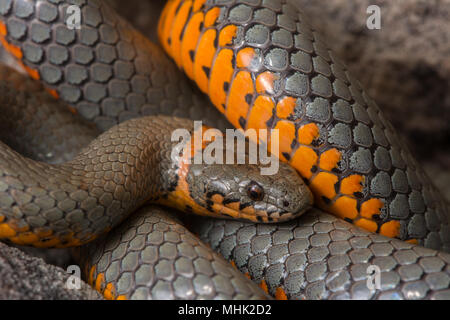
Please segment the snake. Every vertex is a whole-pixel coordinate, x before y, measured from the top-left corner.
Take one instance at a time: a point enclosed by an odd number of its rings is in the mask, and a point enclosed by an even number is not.
[[[90,251],[89,281],[108,298],[149,298],[156,283],[166,291],[160,298],[185,298],[206,290],[215,294],[234,291],[229,297],[262,297],[266,292],[280,299],[419,299],[449,298],[450,271],[448,254],[450,237],[448,206],[375,103],[325,43],[298,8],[283,0],[173,0],[167,2],[157,26],[162,49],[145,38],[103,1],[50,1],[5,0],[0,5],[0,41],[34,79],[42,81],[49,95],[68,103],[70,112],[96,124],[97,129],[105,132],[74,159],[61,165],[36,163],[1,145],[0,205],[2,218],[0,236],[16,243],[46,246],[81,245],[107,231],[112,244],[99,245],[95,242],[81,248]],[[177,127],[192,128],[192,122],[167,116],[185,116],[210,121],[224,114],[233,127],[241,129],[267,129],[270,135],[257,137],[257,141],[267,143],[275,139],[272,132],[279,131],[280,174],[271,178],[258,176],[246,166],[230,170],[217,166],[201,166],[194,170],[198,175],[171,165],[170,157],[161,155],[171,148],[166,136]],[[259,284],[262,291],[252,287],[247,279],[226,282],[223,274],[238,276],[235,271],[222,269],[211,257],[222,261],[220,257],[203,251],[190,235],[175,218],[165,216],[158,207],[148,207],[139,212],[130,231],[123,228],[110,230],[149,200],[185,210],[211,216],[227,215],[252,221],[248,222],[186,217],[186,224],[197,230],[197,234],[232,262],[235,267]],[[138,175],[134,168],[128,169],[135,184],[129,189],[114,189],[113,184],[122,179],[114,168],[125,168],[117,162],[126,149],[136,159],[152,158],[153,164],[142,168],[149,175]],[[207,183],[218,176],[218,180],[233,181],[240,199],[229,202],[220,182],[213,192],[186,192],[190,188]],[[71,4],[77,5],[84,20],[79,29],[70,29],[66,24]],[[380,289],[370,289],[366,283],[367,269],[371,264],[380,268]],[[311,203],[305,185],[314,194],[314,209],[304,212]],[[10,88],[11,98],[18,105],[17,88]],[[144,185],[154,188],[152,195],[141,189]],[[215,127],[222,129],[229,125],[219,120]],[[192,246],[184,254],[180,243]],[[237,181],[247,181],[240,191]],[[278,224],[259,224],[254,222],[283,222]],[[101,196],[100,189],[110,194]]]

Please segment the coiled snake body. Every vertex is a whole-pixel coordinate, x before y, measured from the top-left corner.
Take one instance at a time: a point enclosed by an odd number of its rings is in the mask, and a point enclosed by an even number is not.
[[[435,250],[450,251],[450,218],[446,204],[405,147],[401,145],[390,123],[309,25],[301,13],[286,1],[272,0],[174,0],[167,3],[159,23],[160,40],[165,50],[236,128],[279,129],[279,157],[298,171],[313,192],[316,206],[345,220],[341,221],[317,209],[294,221],[279,225],[253,225],[240,222],[196,221],[192,226],[216,248],[270,293],[283,298],[449,298],[449,255]],[[65,24],[69,1],[56,4],[48,1],[6,0],[0,6],[0,38],[5,48],[17,57],[32,77],[43,81],[51,94],[70,104],[75,111],[104,130],[127,119],[153,114],[180,115],[206,119],[217,118],[212,108],[202,109],[206,99],[188,84],[158,47],[148,41],[101,1],[80,1],[83,24],[80,30],[70,30]],[[167,227],[153,229],[150,225],[158,223],[158,214],[153,218],[136,218],[133,231],[113,231],[111,245],[91,246],[90,279],[107,298],[143,298],[152,296],[153,289],[159,285],[168,294],[158,297],[187,298],[205,288],[218,288],[216,297],[254,297],[252,289],[244,289],[231,280],[239,292],[252,292],[247,296],[233,293],[228,296],[223,274],[218,275],[214,262],[192,249],[183,255],[176,232]],[[48,169],[56,183],[62,181],[66,172],[72,170],[69,180],[76,184],[61,182],[65,194],[76,193],[76,208],[58,207],[65,213],[58,227],[62,230],[73,222],[74,230],[56,235],[47,230],[56,212],[43,214],[54,203],[65,199],[50,186],[51,196],[43,200],[37,195],[24,192],[23,174],[30,162],[23,160],[2,171],[0,204],[2,209],[1,237],[24,243],[80,244],[122,220],[123,215],[108,216],[108,211],[95,210],[93,204],[102,202],[98,184],[90,204],[85,203],[82,191],[96,177],[82,172],[83,166],[102,166],[102,155],[87,150],[80,156],[90,160],[98,156],[99,161],[74,165],[73,169]],[[292,198],[285,202],[278,197],[264,205],[267,210],[246,210],[269,220],[281,217],[284,212],[301,213],[308,204],[295,201],[303,191],[285,193]],[[123,209],[127,203],[133,203],[124,213],[140,206],[150,197],[141,187],[156,183],[136,182],[136,195],[120,192],[115,206]],[[367,268],[375,264],[381,271],[381,289],[371,289],[366,286]],[[144,119],[137,119],[114,128],[101,137],[127,138],[121,130],[138,128]],[[156,129],[175,128],[167,118],[148,118]],[[19,156],[2,146],[2,166]],[[111,150],[118,146],[101,139],[96,144]],[[90,217],[94,224],[80,223],[89,211],[83,205],[93,209]],[[103,173],[113,179],[114,165],[105,165]],[[19,206],[30,202],[29,198],[42,201],[34,208]],[[229,212],[233,206],[224,204],[225,193],[216,198]],[[153,245],[169,242],[157,255]],[[242,170],[230,173],[238,179],[246,172]],[[134,181],[148,178],[133,172]],[[38,174],[47,171],[46,166],[39,164]],[[158,163],[169,164],[168,157]],[[155,235],[144,238],[145,231]],[[148,159],[152,152],[143,153]]]

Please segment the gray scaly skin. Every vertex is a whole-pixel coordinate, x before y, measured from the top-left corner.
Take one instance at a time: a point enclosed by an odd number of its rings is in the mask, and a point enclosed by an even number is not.
[[[277,288],[282,288],[289,299],[350,299],[355,300],[384,299],[388,300],[405,299],[450,299],[450,254],[407,243],[402,241],[367,232],[318,209],[313,209],[295,221],[277,225],[263,225],[211,219],[192,219],[187,226],[214,249],[227,259],[233,261],[239,270],[250,275],[255,282],[259,283],[264,279],[271,295],[275,294]],[[380,268],[380,288],[369,289],[367,283],[375,284],[375,278],[369,279],[373,271],[368,272],[371,265]]]
[[[0,183],[1,187],[0,206],[5,223],[16,224],[18,228],[26,228],[35,233],[50,233],[51,237],[44,236],[42,241],[59,239],[57,246],[73,245],[87,242],[118,224],[130,213],[152,197],[158,197],[169,188],[169,182],[163,180],[160,172],[171,170],[170,153],[170,122],[176,128],[183,126],[192,128],[192,122],[160,117],[146,117],[125,123],[106,134],[102,135],[72,161],[61,165],[50,165],[33,161],[21,156],[2,143],[0,150]]]
[[[92,274],[93,279],[97,278],[99,274],[104,274],[104,282],[100,288],[102,292],[108,284],[113,284],[115,291],[115,297],[123,296],[133,300],[147,300],[151,299],[164,300],[237,299],[271,299],[259,287],[235,268],[220,255],[213,251],[189,231],[183,225],[170,210],[154,206],[147,206],[134,213],[125,222],[97,241],[82,247],[76,255],[81,257],[80,262],[88,271],[95,265],[95,270]]]
[[[204,96],[197,91],[177,69],[160,48],[134,29],[132,25],[119,16],[105,1],[64,1],[52,2],[44,0],[31,1],[15,0],[7,0],[0,3],[0,21],[6,24],[12,41],[21,45],[24,56],[24,61],[27,66],[39,71],[41,79],[46,86],[57,91],[61,99],[76,109],[82,117],[93,122],[103,131],[127,119],[151,115],[167,115],[200,119],[214,119],[214,127],[222,129],[230,126],[224,118],[212,107]],[[72,3],[81,7],[82,21],[81,30],[70,30],[66,24],[66,10]]]

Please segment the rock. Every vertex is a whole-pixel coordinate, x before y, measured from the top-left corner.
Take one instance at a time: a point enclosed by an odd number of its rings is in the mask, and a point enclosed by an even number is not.
[[[28,255],[16,248],[6,246],[6,244],[0,243],[0,299],[3,300],[69,300],[102,299],[102,297],[86,283],[82,280],[80,289],[67,289],[66,282],[71,276],[61,268],[47,264],[40,258],[32,257]]]
[[[71,264],[75,264],[70,252],[70,249],[64,249],[42,248],[38,248],[26,246],[22,246],[11,244],[7,244],[17,248],[27,254],[34,257],[43,259],[45,263],[60,267],[60,268],[65,269]]]

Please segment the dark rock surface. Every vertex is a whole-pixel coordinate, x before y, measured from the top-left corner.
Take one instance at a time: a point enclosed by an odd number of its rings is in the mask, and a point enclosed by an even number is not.
[[[15,299],[28,300],[68,300],[101,299],[100,295],[87,284],[81,281],[81,288],[71,290],[66,288],[66,282],[70,276],[65,270],[55,266],[47,264],[40,258],[32,257],[18,249],[0,243],[0,299],[17,300]]]

